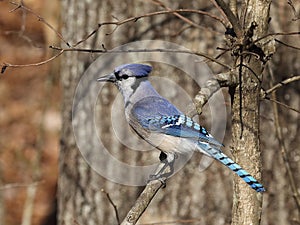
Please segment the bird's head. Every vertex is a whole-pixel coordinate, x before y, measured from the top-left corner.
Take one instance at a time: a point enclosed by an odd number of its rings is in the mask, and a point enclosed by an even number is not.
[[[148,65],[140,64],[125,64],[117,67],[116,67],[112,73],[97,79],[98,82],[110,82],[115,83],[118,87],[120,89],[133,88],[135,84],[142,80],[148,76],[152,69],[152,67]]]
[[[152,69],[152,67],[148,65],[140,64],[126,64],[116,67],[112,73],[97,79],[98,82],[111,82],[115,84],[118,88],[122,94],[124,98],[124,100],[126,104],[134,93],[139,93],[135,91],[140,87],[140,86],[143,82],[144,83],[149,81],[146,81],[148,76]]]

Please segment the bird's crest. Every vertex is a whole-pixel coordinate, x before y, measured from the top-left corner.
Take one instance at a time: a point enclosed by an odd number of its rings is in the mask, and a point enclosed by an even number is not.
[[[125,64],[120,66],[119,66],[115,68],[114,73],[117,75],[121,73],[125,73],[130,76],[141,77],[149,76],[147,75],[152,71],[152,67],[148,65],[142,64]]]

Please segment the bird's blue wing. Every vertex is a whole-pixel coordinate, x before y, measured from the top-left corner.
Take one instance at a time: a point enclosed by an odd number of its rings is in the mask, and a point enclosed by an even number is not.
[[[133,106],[132,111],[132,115],[144,129],[146,129],[152,132],[156,132],[178,137],[197,139],[198,141],[202,141],[213,144],[219,146],[223,145],[220,143],[211,136],[204,127],[201,126],[190,118],[181,113],[177,108],[165,99],[160,97],[154,96],[150,96],[140,101]]]
[[[179,137],[195,139],[199,141],[206,142],[218,146],[224,146],[216,140],[212,135],[210,135],[206,129],[185,115],[180,115],[166,116],[160,116],[152,118],[148,118],[143,124],[146,128],[153,132],[159,132],[170,135]]]

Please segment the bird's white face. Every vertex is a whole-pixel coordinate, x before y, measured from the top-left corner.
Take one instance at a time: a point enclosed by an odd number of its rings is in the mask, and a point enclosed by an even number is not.
[[[134,92],[138,85],[138,78],[135,77],[132,73],[132,71],[125,69],[123,69],[123,70],[115,72],[116,80],[116,82],[115,83],[118,88],[122,94],[126,103],[129,98]]]
[[[148,65],[138,64],[125,64],[115,68],[114,72],[103,77],[98,78],[99,83],[100,82],[113,82],[118,88],[122,94],[126,103],[138,87],[143,80],[147,79],[148,74],[152,71],[152,67]]]
[[[129,78],[117,80],[115,84],[116,84],[118,88],[121,92],[125,99],[126,99],[131,96],[135,89],[136,82],[137,78],[135,77],[127,77]]]

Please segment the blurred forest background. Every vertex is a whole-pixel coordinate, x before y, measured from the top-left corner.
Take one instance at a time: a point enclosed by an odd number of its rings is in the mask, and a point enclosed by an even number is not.
[[[9,68],[0,76],[0,127],[0,225],[5,224],[9,225],[20,224],[32,213],[32,225],[56,224],[48,218],[55,214],[56,204],[56,191],[58,172],[58,161],[60,136],[62,95],[60,84],[60,57],[50,63],[41,66]],[[268,191],[264,195],[262,224],[300,224],[298,211],[295,203],[275,132],[273,112],[270,101],[262,100],[261,105],[261,134],[263,163],[262,180]],[[53,53],[47,46],[52,45],[59,45],[60,41],[55,33],[38,20],[37,16],[20,10],[11,11],[17,6],[7,1],[0,1],[0,63],[23,64],[35,63],[51,57]],[[168,16],[164,16],[153,19],[145,20],[154,26],[149,30],[137,31],[134,26],[121,28],[118,34],[122,34],[123,29],[128,29],[128,36],[123,43],[140,39],[144,34],[148,38],[167,40],[175,42],[211,55],[219,55],[215,43],[222,43],[223,36],[218,33],[189,30],[185,33],[183,22]],[[216,190],[216,194],[207,191],[204,195],[213,203],[207,203],[208,207],[202,212],[221,211],[217,218],[214,213],[207,213],[207,221],[215,221],[207,224],[229,224],[232,196],[231,188],[232,182],[228,179],[214,188],[214,181],[227,176],[231,173],[219,165],[215,164],[205,173],[212,178],[207,179],[208,189]],[[279,105],[280,119],[289,160],[298,190],[300,186],[300,136],[299,114]],[[272,59],[272,68],[275,84],[293,75],[300,75],[300,51],[276,43],[277,53]],[[300,31],[300,20],[295,20],[294,12],[286,0],[278,0],[272,4],[271,13],[271,27],[270,32]],[[24,4],[38,14],[54,27],[59,30],[64,23],[60,18],[61,9],[58,0],[24,0]],[[144,11],[129,7],[131,0],[126,4],[113,3],[107,7],[110,11],[102,19],[106,21],[112,20],[111,15],[126,13],[128,17],[160,9],[158,5],[148,2],[137,1],[135,6]],[[277,97],[279,101],[296,109],[300,108],[299,82],[295,82],[277,90]],[[177,1],[166,1],[168,5],[174,8],[198,8],[211,10],[212,6],[205,1]],[[205,24],[204,31],[218,28],[212,21],[205,19],[199,19],[194,14],[192,18],[200,24]],[[287,43],[300,47],[300,36],[283,36],[278,39]],[[108,42],[105,47],[111,47],[122,43],[122,36],[115,34],[110,41],[108,36],[102,39]],[[294,7],[299,16],[300,2],[295,0]],[[210,65],[215,73],[222,71],[222,67]],[[263,86],[266,90],[271,86],[269,80],[264,80]],[[199,158],[189,163],[195,167],[198,165]],[[87,29],[95,26],[99,21],[95,21]],[[230,102],[228,98],[228,112],[230,112]],[[230,143],[230,135],[224,142]],[[162,195],[168,191],[167,187],[162,191]],[[83,59],[89,58],[85,55]],[[179,176],[184,176],[182,172]],[[221,220],[224,216],[225,221]]]
[[[22,219],[32,212],[26,212],[25,208],[29,209],[33,206],[32,224],[42,224],[45,219],[55,208],[55,202],[58,171],[59,131],[61,126],[60,107],[61,91],[59,79],[59,60],[43,66],[11,69],[6,71],[0,79],[0,99],[1,104],[0,117],[0,213],[0,224],[22,224]],[[51,55],[47,45],[58,43],[56,35],[47,28],[36,17],[29,13],[24,14],[20,11],[10,12],[17,6],[5,1],[0,1],[0,63],[7,62],[14,64],[27,64],[42,61]],[[23,2],[31,9],[39,14],[55,27],[59,24],[60,9],[57,1],[47,0],[48,1],[31,0]],[[33,183],[37,189],[29,188]]]

